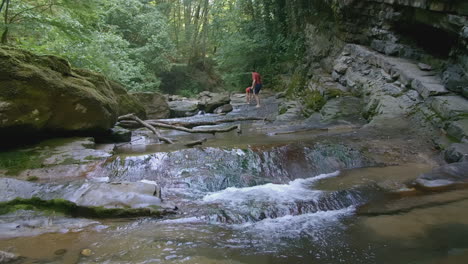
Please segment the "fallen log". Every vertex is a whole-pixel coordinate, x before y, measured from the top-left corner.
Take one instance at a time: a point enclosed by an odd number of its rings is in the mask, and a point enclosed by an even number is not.
[[[239,125],[235,125],[223,128],[216,128],[196,129],[192,129],[180,126],[172,125],[163,123],[155,122],[148,120],[149,121],[144,121],[149,125],[156,127],[170,129],[177,130],[189,133],[211,133],[211,134],[228,132],[237,129],[237,133],[242,133],[240,123]],[[131,128],[135,129],[143,126],[139,123],[135,121],[134,121],[123,120],[119,121],[118,125],[125,128]]]
[[[235,125],[223,128],[216,128],[196,129],[192,129],[184,127],[171,125],[162,123],[150,122],[147,123],[151,125],[157,127],[170,129],[177,130],[189,133],[211,133],[211,134],[228,132],[237,129],[239,134],[240,129],[240,125]]]
[[[151,125],[137,117],[135,114],[129,114],[127,115],[119,116],[118,121],[128,120],[132,120],[138,123],[142,126],[147,128],[155,134],[158,139],[165,142],[169,144],[173,144],[174,143],[171,139],[161,136],[161,134]]]
[[[235,118],[222,119],[216,120],[194,121],[172,120],[157,119],[155,120],[147,120],[147,122],[156,123],[161,123],[170,125],[179,126],[190,128],[197,127],[195,126],[214,125],[219,125],[219,124],[235,122],[244,121],[258,120],[269,121],[267,118],[259,117],[237,117]]]

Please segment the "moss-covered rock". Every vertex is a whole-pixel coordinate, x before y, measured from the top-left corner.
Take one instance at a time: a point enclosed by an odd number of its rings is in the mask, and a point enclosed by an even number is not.
[[[19,210],[29,210],[49,212],[55,214],[57,213],[75,217],[104,218],[113,218],[147,216],[161,216],[169,212],[156,207],[134,208],[113,208],[80,206],[75,203],[62,199],[43,200],[36,197],[27,199],[19,198],[6,202],[0,202],[0,215],[10,213]]]
[[[67,215],[77,217],[93,217],[97,218],[118,217],[149,216],[159,216],[169,213],[174,213],[177,208],[171,203],[164,202],[159,198],[160,192],[159,187],[153,184],[138,182],[123,182],[119,183],[89,182],[78,181],[65,184],[36,183],[5,178],[0,178],[0,215],[10,213],[19,210],[25,210],[42,211]]]
[[[0,50],[0,136],[12,138],[9,140],[2,140],[3,143],[11,143],[22,137],[30,138],[39,135],[45,136],[58,133],[78,133],[90,135],[104,133],[113,126],[118,115],[133,112],[141,115],[145,115],[145,110],[141,107],[136,99],[128,95],[123,87],[100,74],[85,70],[71,68],[66,60],[53,56],[39,56],[20,49],[2,46]]]

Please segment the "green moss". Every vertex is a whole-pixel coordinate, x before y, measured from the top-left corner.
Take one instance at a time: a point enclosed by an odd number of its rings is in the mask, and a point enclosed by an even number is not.
[[[120,115],[124,115],[130,113],[134,113],[139,117],[143,119],[147,118],[146,117],[146,110],[136,97],[130,95],[124,94],[126,95],[119,95],[118,98],[119,110],[118,114]]]
[[[77,138],[58,138],[44,141],[34,146],[29,149],[23,150],[13,150],[5,152],[0,152],[0,170],[7,170],[6,175],[18,175],[22,171],[29,169],[35,169],[44,167],[43,162],[46,158],[54,154],[53,151],[54,148],[68,144],[73,142],[77,140]],[[75,164],[80,162],[70,157],[64,160],[61,165]],[[86,143],[84,147],[92,147],[92,145],[86,146]]]
[[[285,114],[287,111],[288,110],[286,106],[285,108],[284,106],[280,108],[279,111],[279,115]]]
[[[26,151],[18,150],[16,151],[0,152],[0,169],[7,171],[6,175],[17,175],[22,171],[28,169],[41,168],[43,160],[41,154],[36,151],[32,150]]]
[[[145,216],[161,216],[168,213],[157,206],[153,206],[149,208],[116,208],[90,207],[80,206],[72,202],[63,199],[43,200],[36,197],[28,199],[17,198],[7,202],[0,202],[0,215],[10,213],[19,210],[32,210],[43,211],[49,213],[58,213],[74,217],[108,218],[132,217]]]
[[[325,98],[321,95],[319,91],[311,91],[313,92],[308,92],[304,97],[304,101],[306,108],[311,109],[315,111],[319,111],[323,106],[326,102]]]
[[[338,89],[330,89],[326,91],[326,97],[328,98],[332,98],[341,97],[345,95],[346,94],[342,91]]]
[[[92,160],[96,160],[100,159],[94,156],[90,155],[88,156],[87,156],[83,159],[85,160],[94,161]]]

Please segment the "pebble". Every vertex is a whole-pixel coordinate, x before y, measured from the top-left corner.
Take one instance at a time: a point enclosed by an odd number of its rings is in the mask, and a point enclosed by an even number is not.
[[[433,68],[429,65],[422,63],[418,63],[419,70],[420,69],[423,71],[431,71],[432,69]]]
[[[81,255],[86,256],[91,256],[92,252],[90,249],[84,249],[81,251]]]

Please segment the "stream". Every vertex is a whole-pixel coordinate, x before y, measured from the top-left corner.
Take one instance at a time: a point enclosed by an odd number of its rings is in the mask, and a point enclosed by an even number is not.
[[[468,213],[464,210],[468,204],[468,190],[455,191],[445,195],[461,198],[446,204],[425,208],[418,208],[409,212],[376,216],[361,216],[356,212],[357,207],[371,200],[384,200],[381,183],[388,185],[429,169],[426,165],[410,164],[404,166],[377,168],[357,169],[318,175],[303,179],[298,179],[282,184],[269,183],[250,187],[232,187],[212,192],[188,188],[182,185],[166,188],[166,197],[178,204],[181,213],[169,219],[140,218],[136,219],[103,221],[100,228],[85,229],[67,233],[56,233],[10,239],[0,241],[0,248],[14,248],[16,252],[30,260],[24,263],[326,263],[463,263],[467,258]],[[93,253],[90,257],[80,256],[80,250],[90,248]],[[382,180],[386,175],[400,174],[395,181]],[[63,249],[67,249],[63,255],[55,255]]]
[[[161,219],[146,217],[141,218],[96,220],[95,224],[65,232],[60,230],[35,236],[15,237],[0,234],[0,250],[10,251],[24,257],[19,263],[201,263],[263,264],[296,263],[468,263],[468,190],[461,189],[440,193],[417,193],[406,189],[406,183],[431,170],[432,164],[408,161],[393,165],[385,164],[350,145],[342,142],[317,140],[317,135],[324,134],[323,130],[270,137],[258,129],[262,125],[246,123],[243,136],[238,136],[234,132],[212,137],[203,148],[184,148],[151,143],[142,135],[143,143],[120,147],[118,152],[87,175],[87,180],[116,182],[125,181],[135,182],[140,181],[155,182],[162,187],[163,199],[176,205],[179,213]],[[180,139],[196,139],[202,136],[173,132],[164,132]],[[328,135],[353,132],[350,128],[340,129],[324,132]],[[0,225],[9,223],[6,216],[0,216]],[[90,249],[90,254],[81,255],[82,249]],[[55,218],[48,214],[45,221]]]

